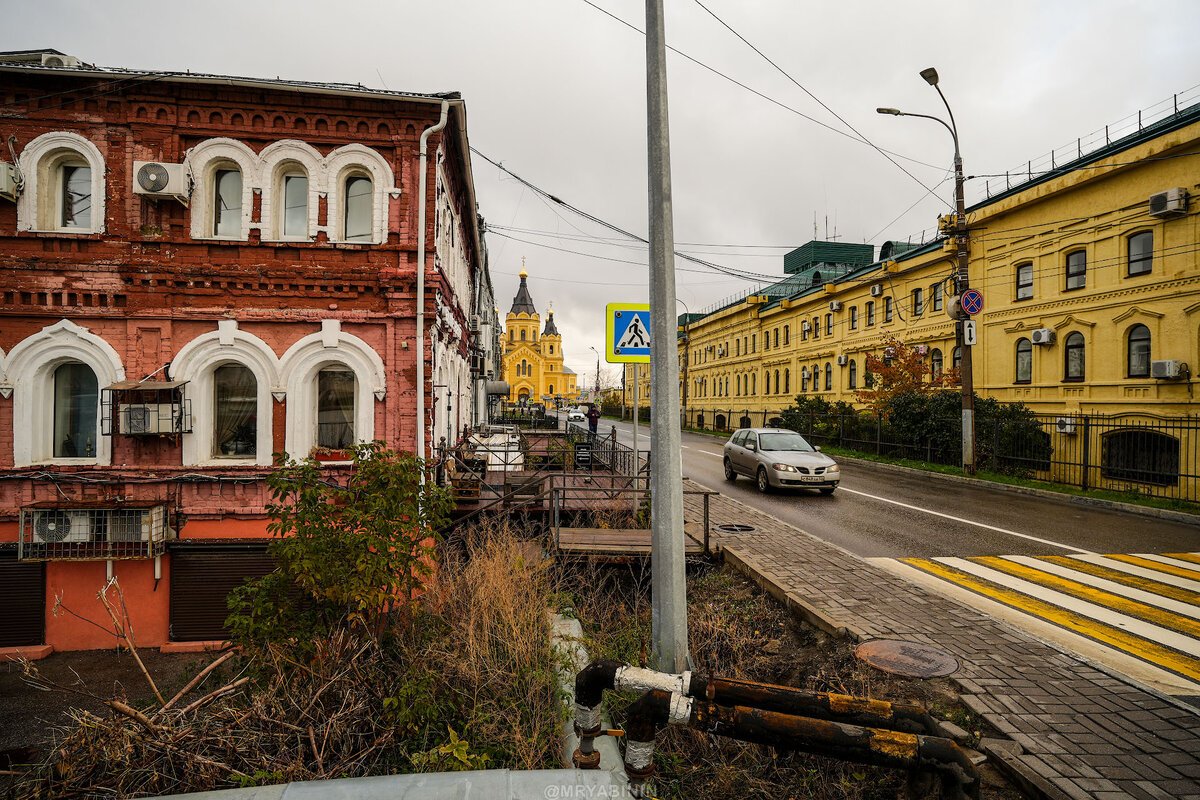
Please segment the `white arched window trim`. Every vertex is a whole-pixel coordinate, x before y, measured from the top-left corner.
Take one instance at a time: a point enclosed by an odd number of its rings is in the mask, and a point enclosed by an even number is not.
[[[62,131],[45,133],[35,138],[23,149],[18,161],[25,181],[24,190],[17,199],[18,230],[84,234],[104,232],[106,202],[105,191],[105,161],[99,149],[92,142],[76,133]],[[57,167],[67,159],[84,161],[91,170],[91,217],[89,227],[62,227],[57,224],[57,209],[60,202]]]
[[[171,362],[170,375],[173,380],[188,381],[187,394],[191,400],[193,432],[183,436],[183,464],[188,466],[241,464],[271,466],[273,445],[272,430],[272,391],[280,391],[279,361],[269,346],[256,336],[240,330],[235,320],[220,320],[217,331],[201,335],[185,345]],[[216,412],[214,405],[214,372],[221,365],[234,363],[245,366],[255,375],[257,389],[256,455],[242,458],[218,457],[213,456]]]
[[[262,185],[259,157],[247,146],[231,138],[221,137],[203,141],[189,150],[185,157],[193,182],[190,204],[191,224],[191,237],[195,239],[247,241],[253,205],[253,190]],[[215,197],[215,180],[217,171],[228,166],[234,166],[242,172],[242,199],[240,232],[236,237],[218,237],[213,234],[213,205]]]
[[[363,145],[351,144],[334,149],[325,160],[328,191],[327,234],[330,241],[344,242],[345,186],[347,179],[357,174],[365,175],[371,178],[373,193],[372,245],[382,243],[386,239],[389,202],[388,195],[398,195],[399,191],[394,185],[394,174],[387,162],[377,151]]]
[[[107,342],[87,329],[65,319],[21,341],[10,352],[4,362],[5,384],[13,387],[13,419],[14,463],[17,468],[40,463],[86,464],[111,465],[111,438],[100,434],[99,407],[95,437],[96,455],[91,458],[53,458],[54,408],[54,370],[65,362],[78,362],[86,365],[96,374],[98,391],[125,379],[125,371],[119,355]]]
[[[316,443],[317,409],[316,383],[319,370],[333,365],[350,369],[355,374],[355,439],[359,442],[371,442],[375,437],[375,403],[386,395],[386,382],[383,361],[376,351],[361,338],[342,331],[339,320],[323,320],[321,331],[305,336],[292,345],[280,359],[280,375],[287,392],[288,410],[285,431],[285,449],[293,458],[304,459]]]
[[[328,191],[327,178],[324,160],[316,149],[298,140],[282,140],[265,147],[260,155],[261,173],[269,183],[263,187],[261,212],[263,241],[310,241],[315,239],[318,231],[318,216],[319,196]],[[283,231],[283,183],[286,176],[303,172],[308,177],[307,220],[307,237],[285,237]]]

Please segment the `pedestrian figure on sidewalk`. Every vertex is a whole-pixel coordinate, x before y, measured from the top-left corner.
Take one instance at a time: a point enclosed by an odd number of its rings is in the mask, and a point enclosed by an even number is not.
[[[586,416],[588,421],[590,434],[593,438],[597,434],[598,422],[601,415],[599,408],[595,403],[589,404],[589,409]]]

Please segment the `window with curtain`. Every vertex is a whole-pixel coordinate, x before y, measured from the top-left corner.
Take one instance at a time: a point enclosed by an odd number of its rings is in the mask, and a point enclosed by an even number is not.
[[[1152,267],[1153,241],[1153,231],[1143,231],[1129,236],[1127,248],[1128,258],[1128,276],[1150,274]]]
[[[221,169],[216,171],[214,178],[213,211],[213,235],[220,237],[240,237],[242,228],[242,173],[235,169]]]
[[[60,215],[58,228],[91,228],[92,189],[92,177],[91,168],[83,164],[67,163],[59,166]]]
[[[1066,275],[1065,290],[1083,289],[1086,284],[1086,251],[1078,250],[1068,254],[1066,258]]]
[[[53,441],[53,458],[91,458],[96,456],[98,382],[95,373],[86,365],[76,362],[68,362],[57,367],[54,372]]]
[[[1073,332],[1066,337],[1064,344],[1064,381],[1083,381],[1085,374],[1085,341],[1083,335],[1078,332]]]
[[[291,174],[283,176],[283,184],[282,235],[291,238],[306,238],[308,234],[308,177],[303,174]]]
[[[1015,383],[1030,383],[1032,372],[1032,345],[1029,339],[1021,338],[1016,342]]]
[[[355,443],[354,421],[355,417],[356,379],[352,371],[339,367],[326,367],[317,373],[317,445],[342,451]]]
[[[360,175],[348,177],[345,183],[344,237],[347,242],[370,242],[373,237],[373,184],[370,178]]]
[[[252,370],[240,364],[226,364],[217,368],[213,373],[214,396],[214,449],[213,456],[256,456],[257,444],[257,382]]]
[[[1128,336],[1127,359],[1127,377],[1149,377],[1151,368],[1151,335],[1149,329],[1144,325],[1139,324],[1130,329]]]

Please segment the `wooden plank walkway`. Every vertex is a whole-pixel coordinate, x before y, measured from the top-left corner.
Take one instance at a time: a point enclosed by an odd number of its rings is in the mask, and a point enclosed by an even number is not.
[[[650,558],[651,553],[651,529],[624,529],[574,528],[562,527],[558,532],[557,553],[569,557],[588,557],[606,560]],[[704,554],[703,534],[700,523],[685,522],[685,556],[699,556]]]

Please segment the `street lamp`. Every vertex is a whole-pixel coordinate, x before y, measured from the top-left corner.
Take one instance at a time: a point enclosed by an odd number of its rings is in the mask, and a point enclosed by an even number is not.
[[[933,120],[944,126],[951,134],[954,145],[954,161],[956,213],[953,228],[956,245],[956,257],[955,294],[960,297],[969,287],[968,266],[969,262],[968,235],[964,195],[964,179],[958,135],[952,111],[939,85],[937,70],[931,67],[920,72],[921,77],[936,89],[946,108],[950,122],[928,115],[905,112],[894,108],[877,108],[877,113],[888,115],[918,117]],[[973,370],[970,346],[964,343],[962,324],[956,326],[956,342],[961,354],[962,418],[962,458],[964,470],[969,474],[975,474],[975,440],[973,390]]]
[[[676,297],[677,302],[683,305],[685,309],[684,334],[683,338],[684,344],[683,373],[681,402],[683,418],[683,424],[687,425],[688,419],[687,409],[689,388],[688,379],[688,367],[690,359],[689,327],[690,323],[690,310],[685,302]]]
[[[596,353],[597,359],[596,376],[594,388],[594,400],[599,401],[600,381],[600,355],[594,347],[590,346],[589,349]]]

